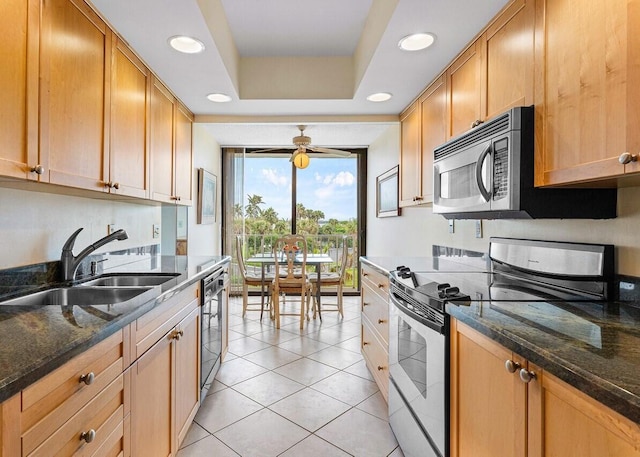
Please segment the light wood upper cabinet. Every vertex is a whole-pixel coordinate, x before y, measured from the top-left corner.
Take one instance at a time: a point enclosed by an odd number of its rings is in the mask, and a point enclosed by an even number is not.
[[[151,91],[151,123],[150,134],[151,156],[151,182],[152,186],[151,197],[154,200],[190,205],[192,200],[192,172],[191,168],[192,160],[191,137],[192,116],[173,96],[160,82],[154,79]]]
[[[3,38],[0,45],[0,89],[0,134],[2,141],[0,145],[0,175],[22,178],[37,179],[37,173],[31,173],[30,169],[38,164],[37,133],[38,112],[38,34],[39,2],[35,0],[3,0],[0,4],[0,28],[3,32]]]
[[[485,50],[486,96],[485,108],[483,112],[483,120],[490,119],[516,106],[528,106],[534,104],[534,25],[535,7],[534,0],[516,0],[490,25],[484,35]]]
[[[442,76],[429,86],[423,95],[420,99],[421,113],[421,157],[422,161],[421,166],[421,194],[423,198],[423,202],[433,202],[433,152],[435,148],[446,141],[446,131],[447,127],[446,116],[446,90],[445,77]]]
[[[536,185],[550,185],[581,182],[619,176],[627,172],[640,172],[637,162],[624,166],[617,161],[623,152],[640,154],[640,109],[640,41],[637,36],[640,17],[638,2],[631,0],[584,0],[577,9],[574,1],[562,0],[537,0],[536,17],[545,19],[537,21],[537,35],[541,44],[537,50],[535,63],[539,80],[536,84],[536,104],[540,112],[536,120],[542,124],[541,136],[536,138],[536,151],[541,165],[536,170]]]
[[[97,14],[81,0],[43,0],[42,5],[42,19],[40,55],[40,143],[42,163],[45,168],[45,180],[51,183],[104,191],[106,174],[108,169],[108,138],[104,133],[108,128],[108,104],[109,92],[106,75],[110,75],[111,32]]]
[[[110,163],[108,185],[110,192],[142,198],[149,198],[149,162],[148,115],[150,104],[150,71],[131,51],[120,39],[115,39],[112,55],[110,127]]]
[[[470,129],[474,123],[484,120],[482,114],[483,110],[484,94],[482,89],[483,71],[482,63],[483,41],[478,39],[450,65],[446,72],[448,92],[448,138],[456,136]]]
[[[419,107],[418,102],[414,102],[401,116],[401,142],[399,172],[399,205],[403,207],[417,204],[417,200],[421,194],[420,183],[421,161],[421,111]]]

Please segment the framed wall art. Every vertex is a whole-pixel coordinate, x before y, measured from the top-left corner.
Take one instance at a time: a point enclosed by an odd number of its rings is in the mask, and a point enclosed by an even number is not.
[[[376,179],[376,216],[380,217],[400,216],[399,199],[399,166],[396,166],[380,175]]]
[[[217,180],[215,175],[201,168],[198,171],[198,196],[197,219],[197,224],[213,224],[216,220],[217,181]]]

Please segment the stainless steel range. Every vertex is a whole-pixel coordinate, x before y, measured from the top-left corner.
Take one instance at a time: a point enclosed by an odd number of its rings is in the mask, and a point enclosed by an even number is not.
[[[389,408],[390,424],[406,457],[447,457],[449,453],[449,318],[445,311],[447,302],[470,305],[475,302],[488,302],[494,308],[506,313],[517,313],[521,307],[509,306],[511,302],[529,302],[527,309],[534,310],[525,317],[544,316],[539,325],[544,325],[552,331],[572,332],[572,328],[564,328],[557,324],[566,310],[565,303],[588,305],[611,298],[614,272],[613,246],[510,239],[492,237],[489,252],[490,266],[484,271],[423,271],[415,272],[406,266],[399,266],[390,276],[390,314],[389,345],[390,379]],[[578,335],[588,335],[588,343],[597,348],[600,343],[597,329],[584,327],[575,330]]]

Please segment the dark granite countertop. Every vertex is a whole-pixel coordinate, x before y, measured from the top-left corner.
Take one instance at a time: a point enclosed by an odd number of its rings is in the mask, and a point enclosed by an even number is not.
[[[575,303],[561,302],[547,306],[529,302],[503,302],[473,301],[468,305],[447,304],[446,310],[449,314],[576,388],[635,422],[640,423],[640,299],[630,294],[626,302],[592,303]],[[414,271],[466,271],[481,270],[484,260],[473,253],[469,257],[465,251],[452,253],[439,250],[434,247],[434,257],[361,257],[362,262],[384,273],[394,270],[398,265],[406,265]]]
[[[217,268],[230,262],[229,256],[147,256],[139,260],[129,261],[105,271],[105,273],[131,272],[142,273],[178,273],[175,278],[145,293],[140,300],[116,305],[78,306],[65,309],[58,305],[30,306],[3,306],[2,301],[9,297],[58,286],[54,283],[42,284],[18,284],[12,288],[4,286],[14,292],[9,295],[0,296],[0,333],[2,337],[0,348],[0,401],[5,400],[66,362],[117,331],[177,293],[200,280]]]

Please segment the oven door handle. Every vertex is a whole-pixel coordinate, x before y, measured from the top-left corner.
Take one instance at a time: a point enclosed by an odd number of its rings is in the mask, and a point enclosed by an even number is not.
[[[480,192],[485,201],[489,202],[491,198],[492,193],[487,190],[484,184],[483,179],[482,172],[482,168],[487,156],[491,153],[492,149],[492,143],[490,143],[481,154],[477,161],[476,166],[475,172],[476,176],[476,182],[478,186]]]
[[[402,302],[396,297],[392,294],[390,294],[390,300],[395,307],[401,312],[407,316],[437,332],[444,335],[445,333],[445,325],[425,318],[419,315]]]

